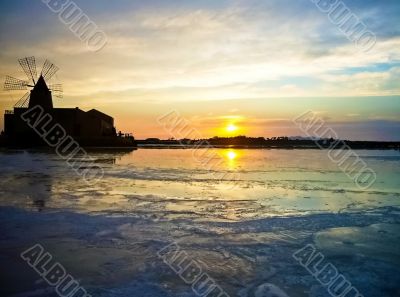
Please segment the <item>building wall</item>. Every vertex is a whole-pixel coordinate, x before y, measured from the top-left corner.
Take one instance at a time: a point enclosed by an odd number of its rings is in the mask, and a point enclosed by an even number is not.
[[[54,121],[53,124],[59,123],[65,130],[67,134],[77,139],[82,138],[99,138],[107,136],[115,136],[114,122],[112,118],[99,112],[85,112],[77,108],[55,108],[48,112],[52,116]],[[15,137],[19,138],[23,137],[27,137],[28,133],[32,137],[36,133],[21,119],[21,114],[27,110],[26,108],[14,108],[14,114],[4,114],[5,133],[11,137]]]
[[[113,129],[113,120],[110,116],[109,119],[100,117],[94,113],[85,112],[77,108],[75,109],[53,109],[54,118],[59,124],[63,126],[66,131],[69,135],[77,137],[92,138],[96,138],[104,136],[111,136]]]

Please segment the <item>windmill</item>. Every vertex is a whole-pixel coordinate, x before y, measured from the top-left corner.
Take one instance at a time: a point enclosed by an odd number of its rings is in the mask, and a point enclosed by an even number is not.
[[[49,81],[56,73],[59,69],[58,67],[46,59],[43,65],[39,78],[37,76],[35,57],[26,57],[18,60],[21,67],[27,76],[28,80],[23,80],[9,76],[7,75],[5,80],[4,89],[8,91],[15,90],[28,90],[18,101],[14,106],[16,108],[26,108],[31,105],[30,100],[32,92],[38,93],[37,92],[49,91],[50,92],[46,99],[47,101],[50,100],[50,105],[52,108],[52,103],[51,94],[59,98],[63,98],[63,90],[61,84],[51,84],[47,86],[45,81]]]

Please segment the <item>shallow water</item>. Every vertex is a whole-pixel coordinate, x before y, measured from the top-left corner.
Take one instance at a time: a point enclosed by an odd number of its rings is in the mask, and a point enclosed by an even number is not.
[[[104,169],[104,177],[96,183],[87,182],[55,154],[35,151],[4,151],[0,153],[0,236],[1,261],[10,269],[2,269],[0,276],[2,296],[54,296],[54,291],[18,256],[23,250],[39,242],[94,296],[196,296],[192,289],[157,256],[157,252],[170,243],[177,242],[182,249],[231,296],[273,296],[265,291],[265,284],[273,284],[290,296],[330,296],[327,290],[292,257],[293,253],[311,242],[364,296],[400,296],[400,238],[398,233],[400,224],[400,153],[395,151],[356,151],[377,174],[377,180],[369,190],[362,190],[328,158],[327,151],[311,150],[246,150],[224,149],[207,150],[155,149],[140,149],[129,153],[102,152],[90,154],[96,164]]]

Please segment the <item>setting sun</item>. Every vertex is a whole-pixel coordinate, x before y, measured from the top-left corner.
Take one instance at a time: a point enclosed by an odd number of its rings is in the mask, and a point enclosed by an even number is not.
[[[229,124],[226,128],[226,131],[229,132],[233,132],[237,130],[239,128],[233,124]]]

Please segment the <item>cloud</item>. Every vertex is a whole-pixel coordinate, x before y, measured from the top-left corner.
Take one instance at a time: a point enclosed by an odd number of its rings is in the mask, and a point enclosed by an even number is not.
[[[245,96],[237,86],[238,97],[228,90],[234,85],[245,86],[249,97],[268,96],[284,96],[317,95],[329,89],[329,95],[357,95],[351,85],[338,85],[344,76],[329,74],[334,70],[360,66],[367,66],[373,63],[385,62],[389,63],[400,60],[400,39],[396,37],[378,43],[375,50],[367,54],[360,52],[343,36],[328,30],[321,34],[324,29],[333,27],[320,12],[306,1],[302,1],[302,6],[292,4],[286,9],[282,3],[274,1],[268,4],[260,4],[253,7],[240,2],[221,8],[212,8],[162,7],[156,11],[147,8],[131,11],[120,11],[101,22],[101,27],[108,35],[108,44],[100,53],[92,53],[69,31],[52,35],[45,31],[47,38],[38,40],[31,48],[31,52],[44,57],[51,56],[61,67],[66,86],[66,95],[86,95],[110,91],[124,91],[131,90],[132,95],[142,89],[166,89],[175,90],[184,88],[218,90],[225,88],[225,96],[215,95],[211,99],[225,99]],[[327,87],[305,87],[295,81],[287,83],[282,78],[299,76],[311,78],[324,78]],[[27,54],[21,43],[7,49],[2,58]],[[357,88],[359,95],[368,94],[379,94],[379,90],[368,84]],[[281,81],[272,88],[251,87],[259,81]],[[33,33],[39,37],[38,29],[36,26]],[[11,65],[6,63],[7,72],[11,69]],[[296,13],[294,9],[301,9],[302,14]],[[394,93],[381,90],[383,94]],[[53,21],[59,26],[58,18]],[[42,27],[48,24],[47,18]],[[303,16],[315,16],[307,19]]]

